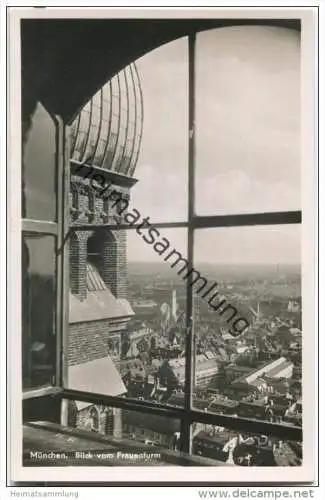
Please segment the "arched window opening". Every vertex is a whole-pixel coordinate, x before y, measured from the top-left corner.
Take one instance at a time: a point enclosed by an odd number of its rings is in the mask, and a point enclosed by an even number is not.
[[[104,229],[94,230],[92,235],[88,238],[87,245],[87,285],[88,291],[96,291],[108,288],[114,293],[117,281],[117,251],[115,239],[111,232]]]

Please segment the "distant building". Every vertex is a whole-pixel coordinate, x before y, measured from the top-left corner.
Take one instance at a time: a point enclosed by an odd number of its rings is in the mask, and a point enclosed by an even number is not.
[[[302,368],[301,364],[297,364],[299,365],[295,365],[293,369],[293,378],[301,381],[302,377]]]
[[[158,310],[158,304],[152,300],[146,300],[142,299],[144,300],[134,300],[132,303],[132,307],[138,319],[139,318],[145,319],[153,317],[157,314]]]
[[[275,379],[284,378],[291,378],[293,373],[293,363],[282,357],[268,362],[259,367],[252,370],[247,374],[242,375],[240,378],[236,379],[233,383],[234,386],[240,384],[245,384],[258,387],[260,380],[263,384],[264,376],[270,379],[275,378]]]
[[[266,418],[266,405],[263,399],[254,399],[251,401],[240,401],[238,404],[237,413],[239,417],[258,419],[265,420]]]
[[[154,445],[159,445],[167,448],[171,448],[173,443],[174,434],[180,431],[180,424],[178,420],[168,418],[158,415],[145,414],[134,411],[129,411],[123,410],[123,436],[126,438],[132,439]]]
[[[238,405],[239,405],[238,401],[222,398],[224,399],[218,398],[211,402],[208,408],[208,411],[222,414],[233,415],[238,414]]]
[[[273,445],[266,439],[264,444],[259,438],[254,436],[245,438],[234,431],[229,431],[223,428],[217,428],[213,431],[209,432],[202,431],[197,434],[193,440],[193,452],[196,454],[225,462],[230,464],[242,466],[275,466],[276,462],[274,456]]]
[[[252,368],[248,366],[243,366],[232,363],[225,367],[225,375],[228,382],[230,382],[248,374],[252,372]]]
[[[267,391],[270,395],[274,394],[278,394],[285,395],[287,394],[290,388],[291,384],[287,378],[286,378],[265,377],[265,381],[267,385]]]
[[[200,388],[214,387],[219,377],[220,367],[220,360],[215,357],[208,357],[204,354],[196,356],[195,371],[195,387]],[[159,377],[163,384],[171,390],[172,390],[178,387],[184,387],[185,381],[185,357],[172,359],[163,363],[158,373]]]
[[[280,442],[278,446],[274,447],[274,454],[276,465],[280,467],[287,466],[297,466],[301,465],[302,459],[302,448],[300,443],[284,442]]]
[[[178,393],[172,395],[167,401],[168,406],[169,405],[183,408],[185,402],[184,397],[185,399],[184,393],[180,392],[176,392]],[[209,400],[196,397],[193,397],[192,401],[193,405],[193,408],[203,411],[207,411],[209,407],[210,403]]]
[[[288,304],[287,309],[288,312],[297,313],[299,313],[301,309],[300,306],[299,302],[298,302],[294,300],[289,300]]]
[[[142,351],[148,353],[151,341],[151,336],[153,335],[153,331],[145,324],[141,322],[137,321],[138,322],[131,323],[127,331],[123,337],[124,344],[123,342],[122,359],[130,359],[137,358]]]
[[[296,425],[302,425],[302,401],[303,400],[299,399],[297,401],[290,406],[287,410],[285,414],[285,421],[290,422]]]
[[[284,398],[276,397],[270,397],[266,396],[268,397],[263,398],[240,401],[238,407],[238,416],[246,418],[251,418],[263,420],[276,421],[281,421],[284,417],[286,411],[290,403],[290,401]]]
[[[229,452],[223,450],[225,446],[228,442],[230,437],[235,437],[238,435],[235,433],[231,433],[227,432],[215,434],[213,432],[209,433],[205,431],[200,431],[193,440],[193,452],[194,454],[210,458],[221,461],[226,462],[229,456]]]
[[[239,344],[235,347],[237,354],[241,355],[239,354],[244,354],[249,348],[249,346],[240,344]]]

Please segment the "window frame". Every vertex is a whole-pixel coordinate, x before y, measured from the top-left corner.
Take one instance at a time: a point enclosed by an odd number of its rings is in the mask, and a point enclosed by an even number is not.
[[[34,395],[24,394],[24,397],[38,397],[55,391],[61,401],[76,400],[155,415],[180,420],[180,450],[192,454],[192,423],[198,422],[220,426],[235,430],[277,437],[286,440],[302,441],[302,431],[301,427],[200,411],[193,407],[194,370],[194,353],[193,289],[188,279],[186,286],[186,327],[184,407],[180,408],[167,405],[127,398],[73,390],[66,387],[68,363],[66,358],[69,322],[68,317],[69,267],[67,247],[66,243],[69,235],[69,200],[70,168],[74,166],[69,155],[68,126],[58,119],[58,193],[58,219],[55,229],[58,243],[57,266],[57,357],[56,384],[43,392],[40,389],[33,391]],[[190,267],[193,268],[194,252],[194,234],[196,229],[263,225],[300,224],[302,219],[302,210],[294,211],[270,212],[222,215],[195,215],[195,110],[195,66],[196,32],[188,33],[188,73],[189,77],[188,98],[188,213],[186,221],[154,223],[156,228],[187,228],[187,259]],[[23,221],[23,227],[34,226],[34,231],[46,233],[46,231],[53,230],[52,224],[36,221]],[[97,226],[115,229],[131,229],[126,225],[113,226],[104,224]],[[78,231],[97,228],[95,224],[78,225]]]
[[[21,240],[25,234],[51,236],[55,236],[55,330],[55,340],[56,350],[53,374],[52,375],[52,383],[45,386],[27,388],[23,388],[22,399],[26,400],[47,395],[59,393],[62,389],[64,377],[65,369],[64,341],[66,337],[66,330],[65,326],[68,312],[67,297],[69,283],[67,281],[67,272],[69,272],[68,254],[65,243],[69,229],[69,190],[68,190],[70,174],[67,167],[69,155],[68,138],[67,128],[60,116],[48,113],[52,120],[56,130],[55,134],[56,150],[55,160],[56,174],[56,221],[39,220],[23,218],[21,224]]]

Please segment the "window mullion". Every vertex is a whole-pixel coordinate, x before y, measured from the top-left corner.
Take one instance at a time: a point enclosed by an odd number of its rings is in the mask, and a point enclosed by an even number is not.
[[[135,230],[138,226],[135,224],[108,224],[97,223],[91,224],[92,223],[80,224],[77,223],[70,226],[74,229],[76,229],[79,231],[86,231],[93,230],[99,228],[105,228],[106,230],[110,230],[114,231],[119,230]],[[166,221],[162,222],[152,223],[152,225],[157,229],[164,229],[181,228],[185,228],[189,226],[187,221],[174,222],[170,221]]]
[[[194,230],[192,222],[194,216],[195,186],[195,86],[195,48],[196,34],[191,34],[188,39],[189,77],[188,125],[188,217],[189,223],[188,228],[187,251],[187,256],[189,269],[193,269],[194,234]],[[185,365],[185,396],[184,400],[185,418],[182,422],[181,445],[182,451],[191,453],[192,444],[191,427],[191,419],[190,417],[192,404],[194,369],[194,359],[195,353],[193,347],[194,334],[193,315],[193,301],[191,280],[187,280],[186,289],[187,304],[186,307],[186,339],[185,354],[186,358]]]
[[[58,218],[60,230],[58,233],[57,244],[58,251],[57,255],[57,341],[56,385],[63,388],[65,382],[67,369],[66,365],[68,324],[68,298],[69,284],[68,239],[67,237],[69,229],[69,189],[70,179],[69,156],[69,133],[68,128],[61,118],[57,116],[57,161],[58,183]]]
[[[58,192],[60,196],[58,198],[58,211],[60,226],[60,232],[58,238],[58,256],[57,279],[57,362],[56,385],[61,388],[65,387],[67,383],[68,359],[67,360],[68,350],[69,312],[69,236],[70,210],[69,201],[70,179],[70,127],[59,117],[57,117],[58,124],[57,145]],[[68,423],[68,401],[65,399],[61,399],[61,424],[66,426]]]
[[[218,215],[194,216],[193,223],[196,229],[202,229],[228,227],[234,227],[263,225],[300,224],[302,221],[302,212],[298,210],[296,211],[270,212],[252,213],[230,214]]]

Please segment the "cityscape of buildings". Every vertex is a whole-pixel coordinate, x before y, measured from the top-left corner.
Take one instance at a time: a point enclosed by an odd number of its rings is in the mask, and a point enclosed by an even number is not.
[[[301,300],[299,271],[288,267],[279,278],[276,269],[269,283],[268,295],[262,298],[259,290],[264,281],[263,274],[246,288],[241,280],[238,285],[232,272],[221,283],[221,290],[234,300],[246,299],[247,314],[251,315],[252,326],[239,339],[230,335],[220,319],[203,300],[196,296],[194,300],[195,318],[195,391],[193,395],[193,406],[202,411],[298,426],[302,426],[302,357]],[[91,386],[83,385],[83,389],[182,407],[184,403],[185,363],[185,318],[186,300],[184,287],[180,279],[178,285],[167,266],[160,264],[129,263],[128,283],[129,301],[133,313],[129,316],[125,330],[107,335],[105,363],[89,362],[79,366],[92,380]],[[246,435],[215,426],[196,423],[193,430],[193,453],[238,465],[290,466],[302,464],[302,443],[285,442],[259,435]],[[96,409],[92,406],[79,402],[70,424],[138,441],[147,445],[178,449],[179,422],[158,416],[138,414],[121,410]],[[103,369],[107,376],[107,384],[92,385],[103,378]],[[75,378],[77,384],[71,387],[80,388],[80,376]],[[99,329],[92,323],[95,336]],[[80,347],[87,356],[84,342]],[[240,277],[240,265],[237,270]]]
[[[127,262],[128,236],[125,229],[107,230],[103,224],[118,220],[118,206],[107,202],[91,187],[90,180],[75,174],[71,180],[71,220],[73,232],[70,238],[70,325],[68,351],[69,388],[183,407],[185,378],[186,294],[184,283],[174,270],[164,263]],[[285,425],[302,425],[301,386],[302,340],[300,274],[297,266],[217,266],[205,264],[206,274],[212,282],[218,281],[218,292],[250,317],[250,327],[239,337],[233,337],[223,320],[204,299],[194,293],[195,380],[193,399],[194,407],[203,411],[281,423]],[[302,458],[302,444],[282,441],[259,435],[245,435],[219,427],[196,423],[193,429],[193,453],[239,465],[300,465]],[[124,437],[152,446],[159,446],[177,450],[179,445],[179,422],[162,417],[97,406],[77,401],[68,405],[67,424],[120,438]],[[115,177],[115,186],[127,200],[130,195],[124,178]],[[89,231],[78,231],[78,225],[89,224]]]
[[[184,407],[185,389],[187,292],[184,281],[167,262],[132,259],[131,230],[119,227],[122,220],[118,205],[95,189],[95,183],[108,182],[127,204],[132,197],[132,189],[137,183],[135,176],[143,132],[143,99],[141,83],[136,64],[132,63],[121,71],[91,98],[71,124],[71,158],[69,254],[69,326],[66,355],[68,388],[98,394],[121,397],[178,407]],[[225,297],[249,322],[249,327],[239,336],[233,336],[224,319],[202,298],[193,291],[194,364],[193,407],[203,412],[277,423],[286,426],[302,426],[302,315],[301,270],[298,264],[285,264],[291,260],[288,254],[281,264],[243,263],[219,264],[203,261],[200,268],[211,284],[217,281],[219,297]],[[62,411],[62,425],[141,443],[149,447],[180,450],[180,422],[166,417],[76,401],[65,401]],[[192,454],[240,466],[297,466],[302,464],[302,443],[282,440],[266,435],[234,431],[220,426],[196,422],[192,427]],[[53,348],[46,333],[50,328],[48,318],[38,324],[26,339],[24,376],[38,386],[50,375],[45,354]],[[26,292],[25,313],[34,315]],[[29,255],[31,247],[24,249],[31,274]],[[38,309],[45,299],[39,296]]]

